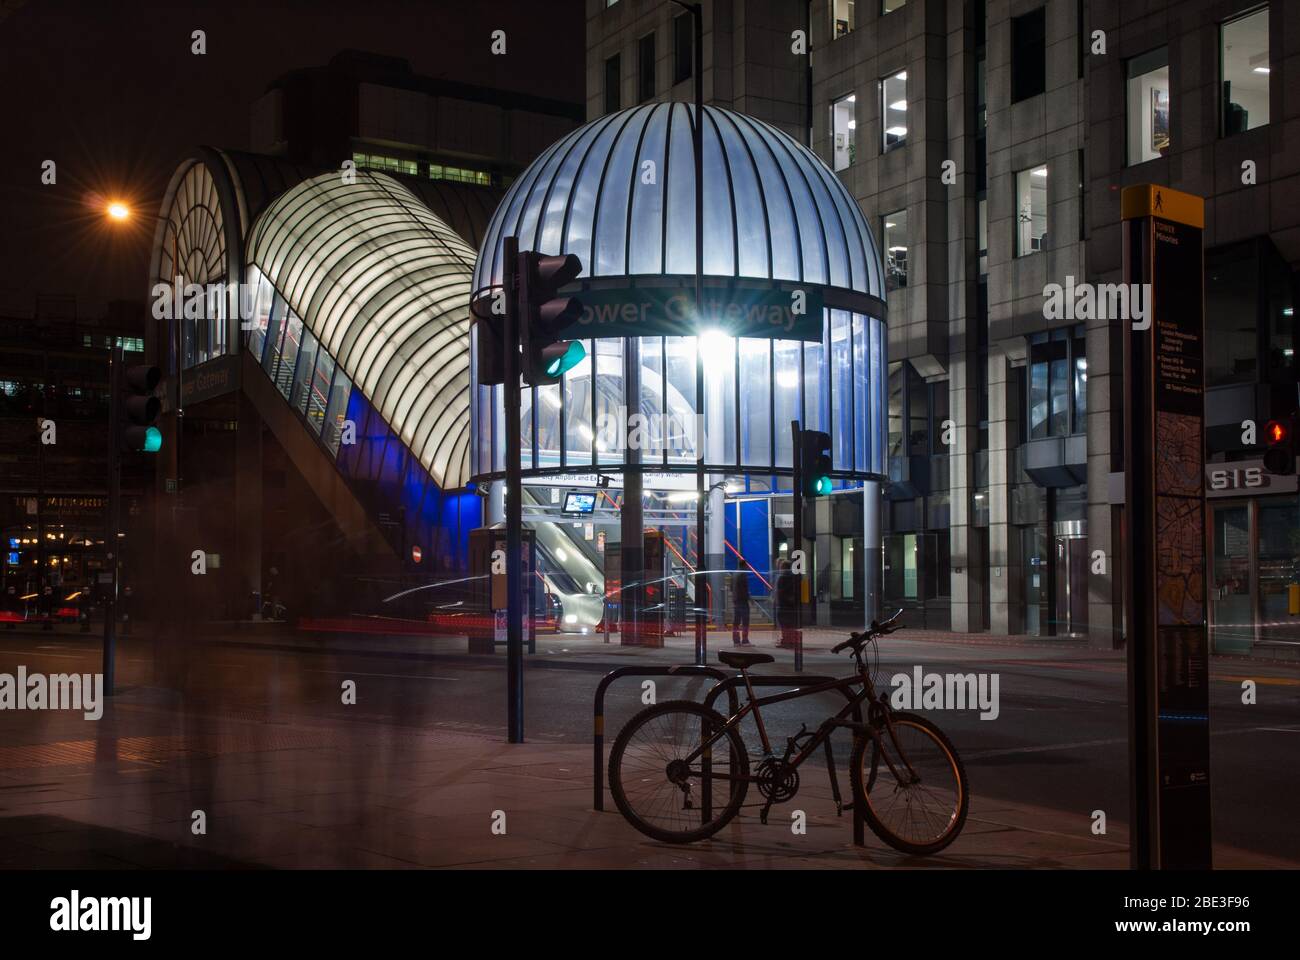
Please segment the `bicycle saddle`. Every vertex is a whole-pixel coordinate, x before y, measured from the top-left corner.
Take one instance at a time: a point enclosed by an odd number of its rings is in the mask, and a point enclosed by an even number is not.
[[[775,658],[768,654],[749,652],[719,651],[718,656],[719,661],[726,665],[742,670],[754,665],[774,662]]]

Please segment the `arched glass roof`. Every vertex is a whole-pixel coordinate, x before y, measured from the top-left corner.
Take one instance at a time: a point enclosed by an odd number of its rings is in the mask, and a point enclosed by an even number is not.
[[[469,408],[469,289],[475,251],[392,176],[358,169],[351,185],[337,172],[310,178],[284,192],[258,217],[247,239],[247,259],[269,279],[291,308],[444,490],[462,486],[468,478]]]
[[[695,274],[695,174],[692,145],[694,106],[682,103],[652,103],[605,115],[556,142],[517,178],[493,217],[474,272],[474,291],[502,282],[502,239],[517,234],[521,248],[549,254],[572,253],[583,259],[584,277]],[[720,107],[705,106],[703,136],[704,221],[704,271],[709,276],[783,280],[820,284],[885,299],[878,248],[857,203],[836,176],[812,152],[772,125]]]

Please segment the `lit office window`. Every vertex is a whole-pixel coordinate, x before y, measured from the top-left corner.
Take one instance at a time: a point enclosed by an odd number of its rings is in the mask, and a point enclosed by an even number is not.
[[[1132,165],[1155,159],[1166,154],[1171,143],[1170,109],[1170,82],[1168,62],[1168,47],[1153,51],[1130,60],[1127,65],[1127,164]]]
[[[430,179],[452,181],[486,186],[490,186],[492,181],[490,173],[486,171],[436,164],[429,164],[428,171]]]
[[[638,43],[638,101],[642,102],[652,99],[656,92],[656,35],[652,32],[642,37]]]
[[[620,94],[620,77],[621,73],[620,56],[616,54],[605,61],[605,78],[604,105],[606,114],[620,110],[621,101]]]
[[[833,38],[838,38],[852,32],[855,28],[854,0],[833,0],[832,7],[833,31]]]
[[[1016,229],[1016,256],[1024,256],[1039,252],[1046,248],[1047,234],[1047,167],[1044,165],[1016,173],[1017,220]]]
[[[674,61],[673,84],[681,83],[693,76],[693,56],[694,30],[693,19],[690,14],[682,14],[673,19]]]
[[[888,14],[905,6],[906,0],[882,0],[882,14]]]
[[[855,161],[855,143],[856,129],[855,110],[856,96],[851,94],[832,102],[831,121],[833,148],[833,170],[843,170]]]
[[[879,82],[880,94],[880,110],[882,137],[882,152],[886,152],[905,143],[907,132],[907,112],[908,108],[906,87],[907,75],[906,71],[901,71],[891,76],[883,79]]]
[[[1269,12],[1266,7],[1241,18],[1223,24],[1221,28],[1221,120],[1223,137],[1269,124],[1270,71],[1268,26]]]
[[[908,253],[907,212],[903,210],[886,215],[883,220],[883,235],[886,252],[886,290],[890,291],[906,287],[908,282]]]

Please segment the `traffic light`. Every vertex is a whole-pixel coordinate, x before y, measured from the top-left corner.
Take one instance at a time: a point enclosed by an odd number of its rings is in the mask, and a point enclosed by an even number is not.
[[[161,401],[153,394],[161,378],[161,371],[157,366],[138,365],[125,368],[123,375],[128,395],[124,401],[125,422],[122,427],[122,447],[129,451],[154,453],[162,446],[162,435],[155,423],[161,411]]]
[[[559,340],[560,333],[579,318],[583,308],[578,298],[558,295],[559,288],[577,278],[582,271],[582,262],[574,255],[545,256],[534,252],[521,252],[519,256],[518,277],[519,324],[521,347],[521,372],[525,384],[540,385],[555,382],[584,359],[587,353],[581,342]]]
[[[491,311],[494,300],[490,295],[471,302],[471,311],[477,336],[476,345],[477,383],[481,385],[503,384],[505,378],[504,371],[503,318],[494,316]]]
[[[831,492],[832,486],[830,474],[832,469],[831,448],[831,437],[826,432],[802,430],[800,434],[800,462],[803,496],[808,497],[824,496]]]
[[[1296,439],[1296,416],[1271,420],[1264,426],[1264,436],[1265,450],[1263,460],[1265,469],[1272,474],[1282,476],[1294,475],[1297,454]]]

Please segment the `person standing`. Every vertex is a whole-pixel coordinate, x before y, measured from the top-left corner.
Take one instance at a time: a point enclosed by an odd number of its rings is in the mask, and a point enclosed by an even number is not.
[[[798,590],[798,580],[792,572],[792,567],[788,560],[783,559],[778,562],[778,574],[776,580],[775,618],[780,631],[778,646],[792,648],[796,646]]]
[[[750,619],[750,597],[748,575],[744,570],[737,570],[733,575],[732,587],[733,611],[733,645],[750,645],[749,635]]]

